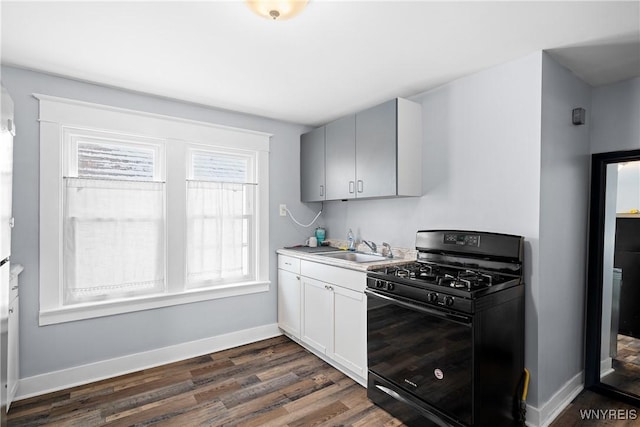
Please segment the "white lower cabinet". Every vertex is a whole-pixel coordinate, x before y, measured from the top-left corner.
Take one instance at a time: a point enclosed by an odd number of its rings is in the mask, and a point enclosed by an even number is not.
[[[333,346],[332,357],[340,363],[356,373],[361,375],[366,378],[366,300],[364,293],[355,291],[337,286],[333,288],[333,315],[334,319],[333,338]]]
[[[8,340],[7,351],[8,355],[7,364],[7,410],[8,410],[16,394],[18,385],[19,375],[19,297],[16,297],[12,302],[9,308],[8,329]]]
[[[18,279],[18,275],[23,271],[23,267],[19,264],[11,266],[10,277],[9,304],[9,313],[7,323],[7,333],[8,333],[6,354],[7,372],[7,399],[6,408],[7,412],[17,393],[19,382],[20,356],[19,353],[19,332],[20,304]]]
[[[329,355],[330,353],[333,325],[333,295],[326,283],[306,277],[302,277],[301,281],[302,285],[302,341],[309,345],[321,353]]]
[[[278,325],[283,330],[297,338],[300,338],[300,325],[301,321],[300,312],[301,284],[299,275],[285,270],[278,270]]]
[[[296,339],[300,339],[301,326],[301,295],[300,270],[300,260],[291,257],[279,255],[278,260],[278,317],[278,327]]]
[[[288,335],[365,386],[367,377],[366,354],[366,298],[364,292],[366,285],[366,272],[359,271],[327,265],[280,254],[278,258],[278,326]]]
[[[315,278],[305,277],[305,261],[303,261],[301,270],[302,298],[302,327],[301,340],[310,347],[337,363],[339,367],[347,369],[351,374],[355,374],[361,382],[366,381],[366,299],[363,292],[366,281],[365,273],[329,266],[319,267],[326,270],[326,275],[320,274],[316,269],[318,265],[313,266]],[[347,284],[350,288],[335,283]],[[320,279],[321,275],[326,278]]]

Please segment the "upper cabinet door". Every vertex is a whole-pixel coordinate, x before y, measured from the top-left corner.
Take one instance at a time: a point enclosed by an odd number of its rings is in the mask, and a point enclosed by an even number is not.
[[[396,99],[389,101],[356,114],[356,198],[389,196],[397,194],[397,134]]]
[[[309,202],[324,201],[326,192],[325,188],[325,127],[321,127],[301,135],[300,144],[300,178],[301,198],[302,202]]]
[[[356,145],[355,115],[349,115],[326,125],[326,200],[331,200],[350,199],[355,197],[356,186],[355,169]]]

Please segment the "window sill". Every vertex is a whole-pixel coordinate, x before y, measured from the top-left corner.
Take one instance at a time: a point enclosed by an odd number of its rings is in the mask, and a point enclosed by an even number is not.
[[[267,292],[270,287],[270,281],[257,281],[229,285],[212,288],[188,290],[177,294],[166,294],[146,296],[134,299],[116,300],[105,302],[78,304],[72,306],[40,311],[39,316],[39,325],[42,326],[113,315],[132,312],[210,300],[256,293]]]

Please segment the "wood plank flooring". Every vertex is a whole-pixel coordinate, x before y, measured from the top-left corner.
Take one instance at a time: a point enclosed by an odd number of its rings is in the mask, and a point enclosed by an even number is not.
[[[45,395],[15,402],[8,415],[9,426],[181,426],[401,426],[400,422],[367,400],[366,389],[287,338],[282,336],[236,348]]]
[[[386,427],[403,426],[401,422],[368,401],[364,388],[287,338],[282,336],[240,347],[49,394],[15,402],[8,415],[8,426],[161,426],[165,427],[200,426],[323,426]],[[585,392],[574,401],[551,426],[558,427],[585,425],[627,426],[634,425],[618,421],[605,424],[581,424],[579,409],[618,409],[626,406]]]

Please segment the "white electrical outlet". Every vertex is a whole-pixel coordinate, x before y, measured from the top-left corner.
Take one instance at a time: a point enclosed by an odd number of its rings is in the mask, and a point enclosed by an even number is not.
[[[280,204],[279,210],[280,216],[286,216],[286,209],[287,209],[285,204]]]

